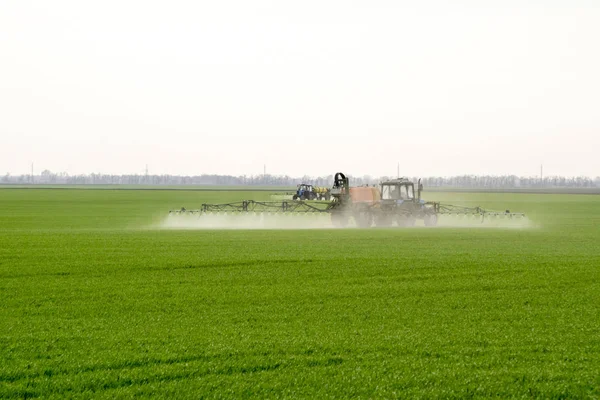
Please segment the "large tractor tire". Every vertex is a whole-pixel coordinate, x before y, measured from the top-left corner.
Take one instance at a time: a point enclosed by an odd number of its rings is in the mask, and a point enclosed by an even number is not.
[[[299,198],[297,194],[294,194],[292,198],[294,200],[298,200],[298,198]]]

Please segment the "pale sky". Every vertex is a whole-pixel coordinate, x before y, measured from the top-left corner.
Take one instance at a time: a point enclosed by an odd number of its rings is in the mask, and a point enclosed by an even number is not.
[[[0,0],[0,173],[28,173],[32,161],[38,173],[43,169],[71,173],[142,173],[147,163],[151,174],[261,174],[265,163],[268,173],[318,176],[341,171],[355,175],[394,175],[399,161],[402,175],[509,174],[534,176],[543,162],[545,174],[600,176],[600,1],[532,1],[236,1],[48,1]]]

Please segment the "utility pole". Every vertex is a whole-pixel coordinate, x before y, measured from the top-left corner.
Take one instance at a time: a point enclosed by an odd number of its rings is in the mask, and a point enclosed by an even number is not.
[[[34,181],[34,165],[32,161],[31,166],[31,182],[33,185]]]
[[[145,183],[148,184],[148,164],[146,164],[145,173]]]
[[[266,184],[266,164],[264,164],[263,167],[263,180]]]
[[[540,176],[541,184],[543,187],[543,164],[541,164],[540,167]]]

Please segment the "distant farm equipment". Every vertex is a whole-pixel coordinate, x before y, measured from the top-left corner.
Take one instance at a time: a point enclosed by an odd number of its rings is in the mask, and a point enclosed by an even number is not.
[[[342,173],[336,173],[332,187],[325,190],[301,183],[292,200],[274,201],[262,201],[246,200],[239,202],[219,204],[202,204],[201,209],[191,210],[182,209],[170,211],[171,214],[234,214],[238,213],[253,214],[273,213],[318,214],[326,213],[330,215],[332,225],[336,227],[345,227],[352,223],[359,227],[367,228],[372,226],[385,227],[395,226],[404,227],[414,226],[417,221],[423,221],[424,226],[437,226],[440,216],[463,216],[477,218],[482,222],[491,217],[518,218],[524,217],[524,213],[515,213],[508,211],[491,211],[478,207],[467,207],[426,201],[421,198],[423,186],[419,180],[416,184],[405,178],[401,178],[385,181],[376,186],[367,186],[351,187],[348,178]]]
[[[299,184],[296,192],[293,196],[292,200],[330,200],[331,196],[330,189],[323,187],[316,187],[312,185],[303,183]]]

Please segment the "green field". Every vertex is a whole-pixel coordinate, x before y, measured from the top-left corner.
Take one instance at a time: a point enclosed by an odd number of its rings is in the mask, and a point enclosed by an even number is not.
[[[487,397],[600,398],[600,196],[527,194],[427,193],[429,200],[526,212],[532,223],[525,229],[453,228],[274,230],[181,230],[156,228],[169,209],[198,206],[203,202],[234,201],[244,198],[267,199],[268,192],[0,189],[0,398],[50,397],[69,398],[152,396],[174,398],[228,397],[311,398],[454,398]]]

